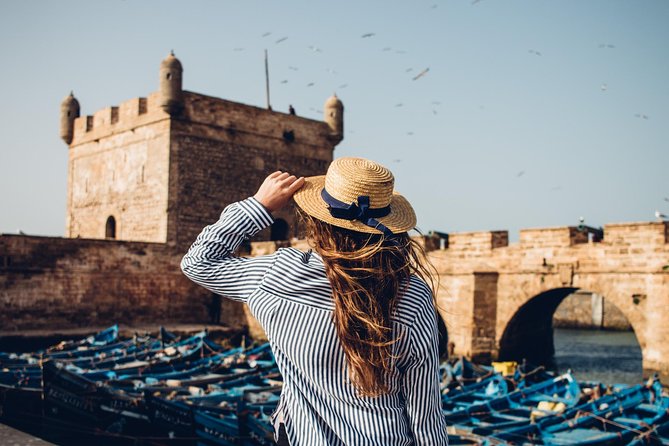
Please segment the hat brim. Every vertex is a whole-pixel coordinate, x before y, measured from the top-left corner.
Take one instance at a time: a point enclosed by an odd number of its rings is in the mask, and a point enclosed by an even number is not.
[[[325,183],[325,175],[306,178],[304,186],[294,194],[293,198],[297,205],[305,212],[315,218],[338,227],[364,233],[379,234],[383,232],[367,225],[357,220],[348,220],[333,217],[330,213],[327,205],[320,195]],[[376,219],[395,234],[406,232],[415,227],[416,223],[415,213],[409,202],[397,192],[393,192],[390,204],[390,212],[387,216]]]

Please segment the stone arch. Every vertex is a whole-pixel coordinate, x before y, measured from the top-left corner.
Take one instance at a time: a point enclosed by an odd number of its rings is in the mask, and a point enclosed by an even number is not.
[[[641,310],[633,308],[627,298],[627,289],[623,286],[615,287],[614,282],[605,278],[598,280],[583,280],[582,286],[576,287],[559,287],[543,290],[533,295],[527,295],[503,324],[498,341],[499,353],[497,357],[501,360],[515,360],[526,358],[531,361],[546,362],[552,358],[554,353],[552,322],[553,314],[562,301],[569,295],[579,289],[596,293],[602,295],[611,304],[617,307],[630,324],[642,352],[642,356],[646,359],[645,318]],[[527,342],[527,336],[531,336],[532,342]]]

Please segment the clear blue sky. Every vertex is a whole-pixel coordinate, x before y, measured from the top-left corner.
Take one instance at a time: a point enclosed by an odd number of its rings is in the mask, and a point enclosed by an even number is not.
[[[272,106],[283,111],[292,103],[300,115],[322,120],[322,102],[335,91],[345,104],[345,138],[335,151],[335,156],[364,156],[386,164],[396,175],[396,188],[414,203],[421,229],[447,232],[508,229],[513,240],[520,228],[574,225],[582,215],[588,224],[654,220],[654,211],[669,212],[669,1],[571,0],[556,1],[454,0],[402,1],[166,1],[160,0],[55,1],[3,0],[0,9],[0,231],[63,236],[65,222],[68,148],[59,138],[59,104],[72,89],[86,114],[157,90],[159,62],[173,49],[184,66],[184,89],[258,106],[265,105],[263,50],[269,50]],[[422,78],[412,79],[428,67]]]

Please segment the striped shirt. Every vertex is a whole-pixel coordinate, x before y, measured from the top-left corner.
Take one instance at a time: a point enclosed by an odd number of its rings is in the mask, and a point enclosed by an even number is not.
[[[394,363],[389,376],[390,392],[377,397],[359,396],[349,379],[346,359],[337,337],[332,317],[334,302],[322,259],[315,252],[311,255],[293,248],[283,248],[270,255],[248,258],[233,257],[233,253],[245,239],[250,238],[273,222],[272,217],[257,200],[251,198],[226,206],[218,222],[204,228],[182,261],[181,268],[191,280],[225,297],[246,303],[265,331],[284,381],[279,410],[283,417],[289,442],[292,446],[343,445],[361,445],[396,446],[423,445],[440,446],[448,444],[445,421],[443,416],[439,386],[438,336],[436,316],[430,288],[421,280],[413,275],[404,294],[398,299],[392,320],[393,329],[400,339],[394,345]]]

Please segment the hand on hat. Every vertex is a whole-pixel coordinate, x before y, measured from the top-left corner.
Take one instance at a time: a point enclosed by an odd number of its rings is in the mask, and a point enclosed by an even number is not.
[[[258,201],[271,213],[279,210],[284,207],[296,191],[297,191],[304,185],[305,181],[304,177],[299,178],[286,172],[276,171],[268,176],[264,181],[254,196],[254,198]]]

